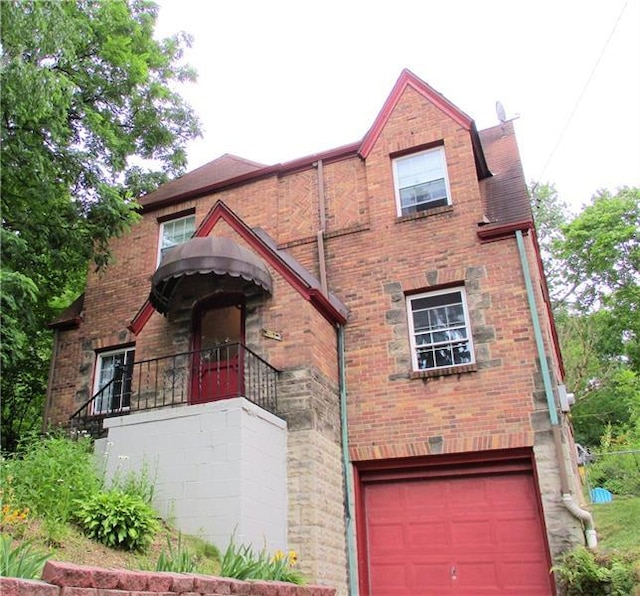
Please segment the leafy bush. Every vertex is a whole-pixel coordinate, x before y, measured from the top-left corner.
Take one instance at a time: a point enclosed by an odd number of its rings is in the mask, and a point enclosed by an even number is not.
[[[617,495],[633,495],[640,496],[640,453],[601,453],[597,454],[596,461],[587,467],[589,485],[603,487]]]
[[[13,548],[12,539],[8,536],[4,535],[0,535],[0,577],[10,577],[28,579],[40,579],[44,564],[49,557],[49,554],[43,554],[33,549],[29,542],[25,542]]]
[[[111,548],[119,548],[131,551],[144,551],[152,540],[159,527],[154,510],[139,497],[114,490],[108,492],[96,493],[85,501],[76,500],[77,511],[76,518],[80,526],[86,535]]]
[[[21,443],[19,450],[14,456],[4,461],[0,473],[3,489],[3,501],[17,509],[28,508],[32,515],[65,523],[72,518],[74,507],[74,499],[85,499],[100,490],[100,480],[96,469],[91,442],[85,438],[75,441],[60,435],[51,435],[44,438],[30,437]]]
[[[634,581],[634,573],[631,564],[613,556],[602,554],[596,555],[582,546],[565,554],[558,565],[553,567],[559,579],[563,589],[563,593],[569,596],[587,595],[592,596],[627,596],[633,593]]]
[[[275,555],[270,556],[265,549],[255,554],[251,546],[243,545],[237,546],[232,538],[222,558],[220,574],[223,577],[229,577],[241,580],[248,580],[252,579],[263,580],[282,581],[301,585],[307,582],[300,571],[294,568],[297,562],[297,556],[293,550],[287,555],[278,550]]]

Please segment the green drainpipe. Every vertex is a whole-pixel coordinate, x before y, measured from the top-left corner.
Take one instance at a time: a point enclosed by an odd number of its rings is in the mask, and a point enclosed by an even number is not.
[[[352,510],[353,488],[352,474],[350,470],[347,417],[347,400],[345,366],[344,329],[343,325],[338,325],[337,332],[339,367],[339,381],[342,448],[342,464],[345,489],[345,526],[347,546],[348,579],[349,587],[349,596],[358,596],[357,577],[357,571],[354,526]]]
[[[536,343],[550,419],[552,426],[552,432],[558,459],[561,485],[562,502],[565,507],[572,515],[583,523],[584,527],[587,546],[594,549],[597,545],[597,536],[592,516],[589,512],[579,507],[570,492],[568,476],[562,445],[561,429],[555,402],[550,373],[545,352],[537,309],[523,237],[521,229],[515,231],[519,254],[524,277],[529,307],[533,324]]]

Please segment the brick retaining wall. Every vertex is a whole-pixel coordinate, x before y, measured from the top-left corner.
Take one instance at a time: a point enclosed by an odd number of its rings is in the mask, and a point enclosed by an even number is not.
[[[52,561],[48,561],[43,569],[42,581],[0,577],[0,592],[4,596],[152,596],[158,594],[165,596],[222,596],[231,595],[254,596],[335,596],[335,589],[323,586],[299,586],[281,582],[245,581],[209,576],[173,573],[133,571],[92,567]]]

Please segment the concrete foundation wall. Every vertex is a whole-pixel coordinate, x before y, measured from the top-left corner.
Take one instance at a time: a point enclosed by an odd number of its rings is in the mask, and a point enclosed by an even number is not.
[[[154,504],[163,517],[185,532],[198,535],[224,550],[234,532],[236,544],[252,544],[257,551],[265,547],[271,551],[287,549],[287,434],[285,421],[240,398],[210,403],[151,411],[105,420],[109,438],[96,442],[96,452],[102,455],[108,479],[131,470],[140,471],[144,468],[155,481],[156,490]]]

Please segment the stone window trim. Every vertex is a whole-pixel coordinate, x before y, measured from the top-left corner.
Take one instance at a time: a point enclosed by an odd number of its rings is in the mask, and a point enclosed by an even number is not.
[[[434,147],[417,149],[413,152],[392,156],[392,165],[397,215],[400,218],[451,205],[451,194],[448,177],[446,156],[443,144]]]

